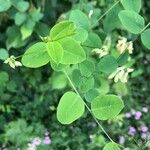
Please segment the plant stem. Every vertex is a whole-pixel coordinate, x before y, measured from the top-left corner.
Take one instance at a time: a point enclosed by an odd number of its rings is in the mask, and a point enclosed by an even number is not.
[[[150,21],[143,29],[141,32],[141,33],[147,29],[150,25]]]
[[[120,0],[119,0],[113,4],[101,17],[90,27],[92,28],[104,17],[117,5],[119,4]]]
[[[92,112],[88,105],[87,105],[83,100],[84,104],[92,116],[95,121],[104,133],[108,138],[110,141],[115,143],[113,140],[108,134],[99,122],[95,117]],[[78,96],[82,99],[81,95],[79,93],[73,83],[66,71],[64,71],[64,73],[66,76],[72,87]]]

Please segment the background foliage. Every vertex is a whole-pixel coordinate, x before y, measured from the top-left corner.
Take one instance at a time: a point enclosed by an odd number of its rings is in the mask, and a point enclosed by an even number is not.
[[[40,40],[40,36],[46,36],[54,24],[68,15],[69,11],[76,8],[81,9],[87,16],[92,9],[93,11],[93,16],[89,23],[94,24],[99,17],[110,8],[115,1],[113,0],[103,0],[91,1],[85,0],[81,1],[73,0],[32,0],[28,1],[22,0],[0,0],[0,86],[0,143],[1,149],[7,148],[13,150],[18,148],[23,149],[27,149],[28,145],[34,138],[39,137],[44,141],[46,129],[50,134],[51,143],[38,146],[38,149],[71,150],[81,149],[93,150],[102,148],[106,143],[105,135],[99,129],[88,112],[87,111],[81,119],[68,126],[64,126],[59,123],[56,118],[56,110],[59,100],[64,92],[68,91],[70,88],[67,78],[63,74],[52,71],[49,64],[39,69],[31,69],[23,67],[12,69],[7,65],[2,62],[12,55],[18,56],[22,55],[30,44]],[[124,36],[129,40],[134,42],[134,51],[131,57],[130,66],[134,68],[134,71],[129,78],[128,83],[124,84],[120,82],[116,83],[105,80],[105,76],[100,77],[100,93],[114,93],[122,97],[123,97],[125,105],[124,111],[116,118],[103,123],[108,133],[113,136],[115,141],[119,142],[130,149],[148,149],[148,137],[144,138],[144,133],[149,134],[149,129],[145,133],[139,129],[142,126],[149,128],[149,124],[150,117],[144,108],[149,109],[150,101],[149,91],[150,83],[150,65],[150,53],[142,44],[141,39],[127,32],[123,29],[119,20],[116,16],[116,13],[122,9],[122,5],[119,5],[97,24],[95,24],[94,32],[98,34],[102,39],[94,43],[89,43],[96,47],[100,48],[104,42],[107,32],[111,40],[110,47],[111,53],[115,54],[116,47],[115,46],[119,35]],[[147,23],[150,19],[150,2],[146,0],[142,2],[142,9],[140,13],[145,19]],[[77,86],[83,91],[83,93],[91,89],[92,79],[84,81],[89,84],[80,86],[80,82]],[[84,64],[80,64],[80,68],[82,75],[90,75],[90,72],[84,72],[85,68]],[[108,70],[100,64],[101,72],[108,73],[111,68]],[[78,81],[76,74],[78,70],[74,70],[74,80]],[[85,95],[87,101],[90,100],[90,92]],[[128,131],[132,129],[132,134]],[[132,114],[131,118],[128,114]],[[92,69],[92,64],[90,64]]]

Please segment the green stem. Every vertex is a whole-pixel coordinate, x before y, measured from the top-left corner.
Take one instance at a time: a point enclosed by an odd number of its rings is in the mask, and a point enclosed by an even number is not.
[[[141,33],[147,29],[150,25],[150,21],[143,29],[141,32]]]
[[[115,143],[113,140],[108,134],[99,122],[95,117],[92,112],[88,105],[84,102],[84,104],[92,116],[95,121],[104,133],[108,138],[110,141]],[[81,96],[74,85],[66,71],[64,71],[64,73],[66,76],[72,87],[76,93],[81,99],[82,97]]]
[[[117,5],[119,4],[120,0],[119,0],[113,4],[101,17],[90,27],[92,28],[104,17]]]
[[[95,117],[92,112],[88,105],[83,101],[85,106],[92,116],[93,118],[100,128],[104,133],[110,141],[123,148],[125,148],[125,147],[115,142],[114,141],[108,134],[103,127]],[[82,98],[78,91],[74,85],[72,81],[66,71],[63,71],[67,78],[72,87],[78,96],[82,99]]]

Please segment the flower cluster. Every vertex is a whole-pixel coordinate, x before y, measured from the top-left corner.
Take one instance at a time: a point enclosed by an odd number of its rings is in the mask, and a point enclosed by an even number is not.
[[[137,131],[139,131],[142,139],[149,139],[150,137],[150,132],[148,131],[148,127],[147,126],[143,124],[144,125],[142,125],[136,129],[135,127],[131,126],[129,126],[128,131],[128,135],[133,136],[135,135]]]
[[[121,54],[125,52],[125,50],[128,50],[129,54],[132,54],[133,52],[133,42],[131,41],[127,42],[127,39],[124,37],[119,36],[119,38],[118,42],[116,46],[119,51]]]
[[[142,113],[147,113],[149,111],[147,107],[143,107],[142,110],[143,111],[135,111],[133,108],[130,112],[126,112],[125,115],[125,117],[128,118],[134,117],[135,120],[140,120],[142,116]]]
[[[146,139],[146,138],[150,138],[150,134],[148,130],[148,127],[146,125],[142,124],[141,126],[136,129],[135,127],[131,126],[129,126],[128,131],[128,135],[133,136],[135,135],[138,130],[141,134],[141,138]],[[140,120],[143,114],[144,113],[148,113],[148,111],[149,111],[147,107],[143,107],[141,111],[135,111],[134,109],[129,112],[127,112],[125,113],[125,117],[128,118],[134,117],[135,120]]]
[[[49,136],[49,132],[46,131],[45,134],[44,139],[42,139],[39,137],[35,137],[30,144],[29,142],[28,145],[28,150],[36,150],[37,148],[37,146],[45,144],[46,145],[47,145],[51,144],[51,140]]]
[[[5,64],[9,64],[11,68],[12,67],[14,70],[15,68],[16,67],[22,66],[21,62],[17,61],[16,62],[16,57],[12,55],[13,56],[11,56],[4,61]]]
[[[116,71],[115,71],[111,74],[109,75],[108,79],[113,79],[114,77],[114,82],[116,82],[120,81],[124,83],[126,83],[128,78],[128,74],[134,71],[133,70],[132,68],[127,68],[123,66],[122,67],[118,67]]]

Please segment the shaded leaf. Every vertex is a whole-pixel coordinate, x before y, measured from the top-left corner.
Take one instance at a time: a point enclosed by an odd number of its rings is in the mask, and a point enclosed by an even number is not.
[[[145,25],[145,23],[144,18],[137,13],[133,11],[124,10],[119,13],[119,18],[123,26],[130,32],[135,34],[139,34],[143,29]]]

